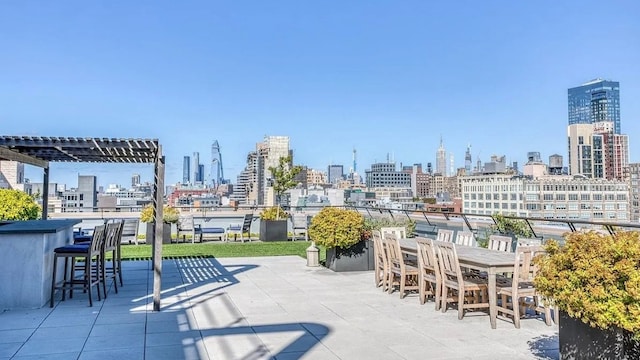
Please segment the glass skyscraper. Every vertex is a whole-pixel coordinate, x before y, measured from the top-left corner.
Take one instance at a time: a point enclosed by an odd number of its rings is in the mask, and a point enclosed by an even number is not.
[[[614,134],[621,134],[620,117],[619,82],[600,79],[595,79],[580,86],[568,89],[568,124],[591,124],[605,121],[614,123]]]

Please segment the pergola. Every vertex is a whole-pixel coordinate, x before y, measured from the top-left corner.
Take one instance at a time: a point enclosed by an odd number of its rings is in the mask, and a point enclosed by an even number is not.
[[[42,219],[48,219],[49,162],[119,163],[154,163],[154,192],[153,196],[154,212],[154,240],[152,244],[152,259],[154,274],[153,300],[155,312],[160,310],[162,255],[162,221],[165,160],[158,139],[130,139],[96,138],[52,137],[18,136],[0,136],[0,160],[7,160],[19,162],[43,168],[44,172]]]

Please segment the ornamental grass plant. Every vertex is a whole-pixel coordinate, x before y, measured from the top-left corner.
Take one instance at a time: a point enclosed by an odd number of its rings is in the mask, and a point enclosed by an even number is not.
[[[636,339],[640,339],[640,231],[622,231],[612,235],[606,235],[593,231],[572,233],[565,235],[566,244],[562,247],[554,240],[548,241],[546,246],[547,254],[536,259],[539,269],[535,281],[535,287],[542,294],[549,298],[570,317],[578,319],[591,326],[603,329],[619,328],[630,332]]]

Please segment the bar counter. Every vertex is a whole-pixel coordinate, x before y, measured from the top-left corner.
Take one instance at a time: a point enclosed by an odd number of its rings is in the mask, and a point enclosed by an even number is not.
[[[0,223],[0,310],[20,308],[39,308],[43,306],[49,301],[52,279],[53,250],[57,247],[73,243],[73,226],[81,222],[78,218],[72,220],[37,220],[6,222]],[[62,274],[63,268],[59,268],[59,273]]]

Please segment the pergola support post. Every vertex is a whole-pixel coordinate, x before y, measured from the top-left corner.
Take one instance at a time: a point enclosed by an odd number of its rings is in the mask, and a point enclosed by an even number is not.
[[[152,246],[153,278],[153,311],[160,311],[161,305],[161,284],[162,262],[163,224],[163,208],[164,198],[163,193],[164,185],[165,163],[165,158],[162,154],[161,146],[159,146],[155,164],[154,177],[154,236]]]
[[[43,180],[42,205],[42,219],[44,220],[48,219],[48,208],[49,186],[49,168],[48,166],[43,168],[44,171]]]

